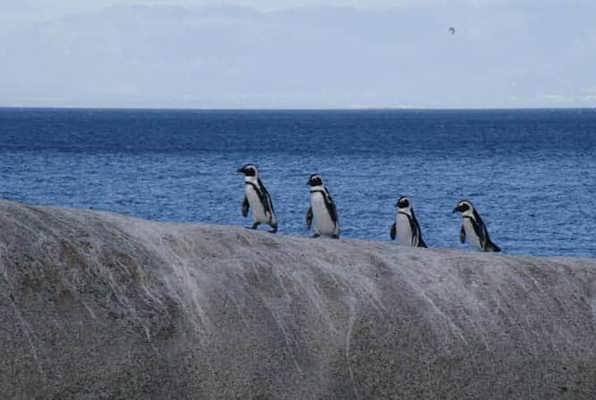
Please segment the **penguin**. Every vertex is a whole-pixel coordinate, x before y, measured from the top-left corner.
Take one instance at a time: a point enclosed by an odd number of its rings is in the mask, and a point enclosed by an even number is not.
[[[257,229],[260,224],[269,224],[272,228],[271,233],[276,233],[278,229],[277,219],[274,210],[271,197],[260,178],[256,165],[252,164],[246,164],[236,172],[244,174],[245,178],[245,196],[242,205],[242,215],[246,218],[250,209],[252,209],[253,219],[254,222],[251,229]]]
[[[310,201],[311,205],[308,210],[306,216],[306,224],[309,229],[313,227],[314,233],[313,238],[317,238],[321,236],[327,236],[335,239],[339,239],[340,233],[339,223],[336,206],[328,190],[323,183],[321,176],[318,174],[312,174],[307,183],[310,187]]]
[[[460,239],[461,243],[465,242],[467,237],[468,242],[474,245],[484,252],[500,252],[501,250],[498,246],[491,241],[487,228],[480,216],[473,206],[471,202],[467,200],[461,200],[454,209],[452,213],[461,212],[463,219],[463,223],[460,230]]]
[[[414,247],[426,248],[427,247],[422,238],[421,230],[410,202],[408,198],[404,196],[400,197],[395,206],[396,210],[395,221],[391,227],[390,234],[391,239],[394,240],[398,237],[400,245]]]

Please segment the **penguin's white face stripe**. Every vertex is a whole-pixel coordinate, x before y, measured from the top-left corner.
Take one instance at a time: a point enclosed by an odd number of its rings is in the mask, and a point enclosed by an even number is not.
[[[465,200],[464,201],[460,201],[458,204],[458,206],[466,205],[470,208],[473,208],[472,204],[469,201]]]
[[[474,208],[470,201],[464,200],[459,202],[457,206],[458,208],[462,206],[466,208],[465,210],[461,212],[462,216],[474,218]]]
[[[310,188],[316,187],[324,186],[322,178],[320,175],[321,174],[314,174],[310,176],[308,181],[307,184],[312,187]]]
[[[246,167],[244,168],[248,171],[252,171],[256,174],[254,175],[258,174],[258,170],[256,166],[251,164],[251,165],[244,166]]]
[[[323,181],[322,178],[319,174],[317,174],[312,176],[311,175],[310,181],[317,181],[317,180],[321,182],[321,186]]]
[[[468,217],[475,219],[474,216],[473,209],[469,209],[465,211],[462,214],[463,216]]]
[[[410,201],[408,197],[404,196],[403,196],[399,198],[396,204],[396,206],[403,208],[405,208],[409,206],[410,205]]]
[[[396,204],[396,208],[398,212],[401,212],[407,214],[411,217],[411,204],[410,199],[405,196],[403,196],[399,198],[397,203]]]

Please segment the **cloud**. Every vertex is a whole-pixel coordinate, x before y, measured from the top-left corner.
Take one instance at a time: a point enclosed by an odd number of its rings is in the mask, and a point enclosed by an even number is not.
[[[328,7],[304,7],[266,12],[248,7],[229,6],[191,7],[163,6],[117,6],[94,12],[53,19],[0,37],[0,105],[43,105],[177,107],[396,107],[402,105],[421,107],[505,107],[549,105],[555,102],[566,105],[586,105],[584,88],[593,85],[593,67],[596,63],[596,29],[590,17],[596,9],[596,4],[568,9],[556,5],[536,7],[532,4],[506,8],[499,4],[477,7],[466,5],[448,8],[396,7],[384,10]],[[457,29],[456,35],[449,35],[447,30],[453,24]]]

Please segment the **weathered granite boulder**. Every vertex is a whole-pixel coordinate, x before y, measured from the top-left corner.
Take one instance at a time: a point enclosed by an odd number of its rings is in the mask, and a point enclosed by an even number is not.
[[[0,201],[0,399],[565,399],[596,399],[596,261],[529,258],[439,250],[403,249],[391,244],[344,240],[317,240],[279,236],[228,227],[157,223],[104,213],[27,206]]]

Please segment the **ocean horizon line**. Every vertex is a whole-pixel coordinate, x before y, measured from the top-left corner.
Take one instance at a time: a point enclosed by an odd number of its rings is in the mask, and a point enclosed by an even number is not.
[[[390,111],[438,112],[489,112],[494,111],[498,112],[503,111],[596,111],[596,107],[545,107],[541,106],[531,107],[438,107],[324,107],[280,107],[276,108],[270,107],[241,107],[237,108],[231,107],[153,107],[127,107],[111,106],[107,107],[93,106],[6,106],[0,105],[0,110],[7,110],[12,111],[17,110],[74,111],[156,111],[209,112],[327,112],[331,111],[342,112]]]

